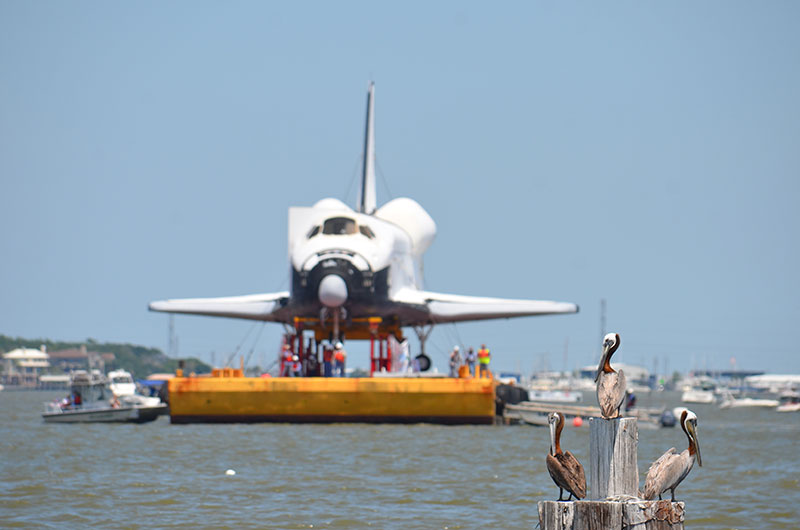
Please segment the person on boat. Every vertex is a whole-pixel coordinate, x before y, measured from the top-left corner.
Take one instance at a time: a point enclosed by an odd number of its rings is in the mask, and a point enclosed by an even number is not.
[[[333,377],[333,361],[334,351],[330,344],[326,343],[323,348],[323,373],[324,377]]]
[[[82,404],[82,397],[80,392],[79,391],[75,391],[73,396],[72,403],[75,407],[76,408],[80,408]]]
[[[299,356],[293,354],[290,365],[291,366],[291,370],[290,377],[302,377],[302,365],[300,361]]]
[[[461,365],[460,347],[457,345],[455,345],[449,359],[449,377],[458,377],[458,371]]]
[[[112,393],[112,396],[110,400],[110,406],[113,408],[118,408],[120,407],[120,403],[116,395]]]
[[[466,362],[469,368],[469,372],[471,376],[475,376],[475,367],[476,357],[475,353],[474,348],[470,347],[468,350],[466,357]]]
[[[293,362],[293,354],[289,345],[284,343],[283,350],[281,360],[281,376],[286,377],[290,377],[292,372]]]
[[[404,339],[400,344],[400,350],[398,362],[399,368],[400,373],[407,373],[410,367],[409,362],[410,357],[409,344],[407,339]]]
[[[346,352],[343,347],[343,345],[340,341],[335,344],[334,358],[335,364],[335,372],[337,377],[345,377],[345,370]]]
[[[626,410],[631,410],[635,408],[637,399],[636,395],[632,391],[628,389],[627,391],[626,389]]]
[[[477,354],[478,362],[480,366],[480,375],[483,376],[488,373],[489,369],[489,365],[491,358],[490,350],[486,346],[485,344],[482,344],[480,349]]]

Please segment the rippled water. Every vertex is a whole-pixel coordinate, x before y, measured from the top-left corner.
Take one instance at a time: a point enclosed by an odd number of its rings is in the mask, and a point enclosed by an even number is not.
[[[367,528],[534,528],[538,522],[536,501],[557,498],[558,491],[546,471],[544,460],[549,444],[547,429],[534,427],[345,425],[170,425],[167,417],[145,425],[48,425],[41,420],[42,402],[58,396],[52,393],[0,391],[0,528]],[[695,468],[677,491],[677,499],[686,501],[686,528],[800,528],[800,414],[780,414],[770,410],[720,410],[713,406],[692,406],[699,418],[699,433],[704,466]],[[639,471],[645,473],[650,462],[673,445],[683,449],[687,441],[680,428],[639,431]],[[566,428],[561,444],[575,454],[588,470],[589,429]],[[660,396],[669,406],[677,405],[676,396]]]

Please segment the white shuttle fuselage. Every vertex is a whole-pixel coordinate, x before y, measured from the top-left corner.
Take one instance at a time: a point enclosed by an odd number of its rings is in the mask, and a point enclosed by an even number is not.
[[[423,290],[422,265],[423,255],[435,238],[437,225],[418,203],[408,198],[396,198],[378,208],[375,192],[374,153],[374,85],[370,84],[368,96],[364,162],[357,211],[337,199],[325,198],[310,207],[293,207],[289,209],[288,255],[291,267],[291,291],[285,292],[218,298],[169,300],[150,303],[150,309],[154,311],[228,317],[277,322],[294,325],[301,321],[306,329],[315,329],[318,338],[366,338],[369,324],[379,323],[379,327],[398,336],[402,327],[422,328],[440,323],[577,312],[578,306],[571,303],[531,300],[516,300],[442,294]]]

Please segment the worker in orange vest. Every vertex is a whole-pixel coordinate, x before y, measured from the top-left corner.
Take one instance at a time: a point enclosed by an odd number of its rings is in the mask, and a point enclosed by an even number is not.
[[[324,377],[333,377],[333,359],[334,351],[330,344],[325,344],[323,348],[323,373]]]
[[[490,351],[485,344],[482,344],[480,349],[477,354],[480,370],[480,375],[482,376],[488,372],[489,365],[491,357]]]
[[[335,344],[334,358],[335,364],[335,377],[345,377],[345,370],[346,352],[343,347],[343,345],[340,341]]]
[[[293,355],[292,360],[292,364],[291,377],[302,377],[302,365],[298,355]]]

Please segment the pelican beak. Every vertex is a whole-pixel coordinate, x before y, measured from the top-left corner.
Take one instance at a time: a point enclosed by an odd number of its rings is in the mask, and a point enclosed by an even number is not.
[[[696,452],[697,462],[700,467],[702,467],[702,462],[700,450],[698,436],[697,438],[696,426],[693,421],[689,421],[687,425],[688,429],[692,436]]]
[[[550,454],[554,456],[556,452],[555,449],[556,445],[555,441],[556,429],[556,423],[553,421],[549,421],[550,437],[551,444],[550,449]]]
[[[597,382],[603,369],[605,362],[606,357],[608,353],[611,343],[610,341],[604,341],[603,345],[601,358],[597,369],[596,374],[594,381]]]

